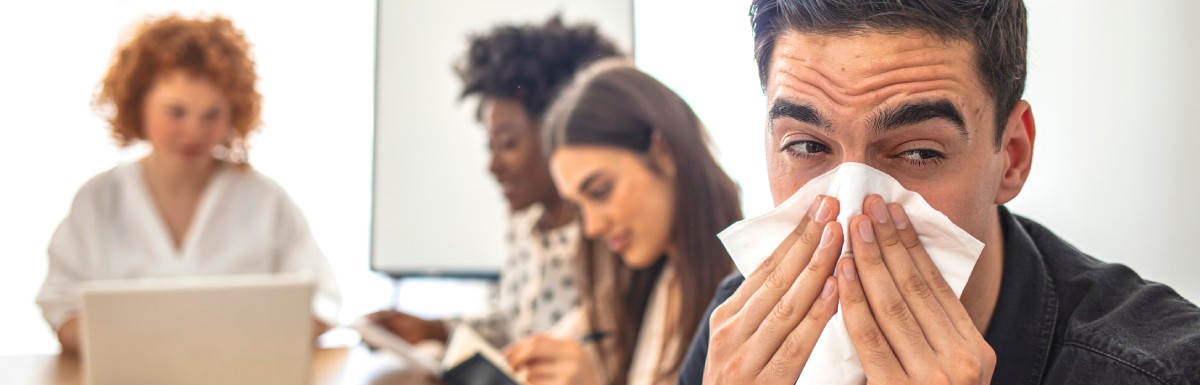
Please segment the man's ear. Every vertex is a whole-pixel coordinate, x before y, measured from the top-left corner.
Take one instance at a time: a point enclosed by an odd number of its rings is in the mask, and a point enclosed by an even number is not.
[[[995,204],[1005,204],[1017,196],[1022,189],[1028,177],[1031,167],[1036,131],[1034,119],[1030,104],[1024,100],[1019,100],[1013,108],[1007,120],[999,149],[1003,158],[1003,167],[1000,181],[995,199]]]
[[[650,147],[648,151],[649,161],[652,162],[652,168],[660,172],[665,177],[673,179],[676,175],[676,165],[672,156],[671,150],[664,140],[661,133],[656,131],[652,134]]]

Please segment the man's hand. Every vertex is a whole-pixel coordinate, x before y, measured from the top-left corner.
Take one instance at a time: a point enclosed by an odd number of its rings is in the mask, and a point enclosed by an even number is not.
[[[554,385],[595,384],[597,377],[591,364],[585,362],[583,347],[578,341],[548,337],[543,335],[535,335],[514,343],[504,350],[505,357],[515,372],[525,375],[525,381],[531,385]]]
[[[444,342],[448,339],[448,334],[441,322],[433,320],[427,320],[404,313],[392,310],[382,310],[369,315],[368,319],[372,322],[382,326],[394,334],[411,343],[416,343],[428,339],[432,339]]]
[[[822,196],[817,198],[809,212],[791,235],[752,273],[732,296],[714,310],[710,318],[711,331],[704,375],[704,384],[794,384],[806,363],[819,336],[837,308],[837,284],[831,276],[841,249],[843,237],[840,224],[833,222],[840,210],[836,198]]]
[[[843,316],[869,384],[990,384],[996,361],[994,352],[974,325],[967,312],[924,249],[902,208],[897,204],[886,205],[879,195],[870,195],[864,201],[864,212],[870,215],[858,215],[851,219],[849,230],[854,257],[843,259],[838,280]]]

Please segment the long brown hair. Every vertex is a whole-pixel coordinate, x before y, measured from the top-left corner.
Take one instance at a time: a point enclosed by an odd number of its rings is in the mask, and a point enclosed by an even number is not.
[[[586,312],[595,325],[599,319],[599,307],[615,324],[615,352],[601,352],[607,359],[616,361],[616,384],[625,384],[629,370],[651,290],[666,263],[675,270],[681,299],[678,322],[665,324],[666,342],[679,341],[683,345],[664,367],[669,368],[663,374],[675,372],[681,365],[686,345],[695,332],[707,305],[723,277],[732,271],[731,259],[715,234],[742,217],[738,193],[735,185],[719,166],[710,151],[710,140],[696,114],[679,96],[654,78],[619,60],[604,60],[583,71],[552,106],[543,125],[547,155],[563,145],[598,145],[615,147],[648,155],[652,140],[661,140],[675,165],[675,204],[670,237],[676,252],[648,269],[632,270],[619,258],[601,255],[593,247],[583,251],[581,289],[586,300],[593,300]],[[604,269],[615,272],[612,293],[598,292],[597,272]]]

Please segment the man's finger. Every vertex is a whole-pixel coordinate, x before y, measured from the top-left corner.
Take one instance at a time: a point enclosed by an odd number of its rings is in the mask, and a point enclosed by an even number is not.
[[[916,230],[900,205],[892,203],[888,209],[897,226],[897,231],[902,242],[907,249],[913,263],[928,285],[961,337],[969,340],[974,336],[978,336],[979,332],[966,310],[962,305],[957,296],[941,274],[940,270],[936,266],[919,240]]]
[[[829,275],[826,279],[821,292],[802,321],[788,334],[771,357],[763,369],[762,375],[786,378],[798,378],[811,355],[812,350],[829,321],[837,310],[838,300],[837,279]]]
[[[961,346],[963,340],[924,276],[915,266],[910,250],[924,250],[920,244],[910,247],[902,240],[896,227],[898,222],[891,217],[889,210],[880,196],[871,194],[864,202],[864,212],[869,214],[879,250],[893,281],[924,336],[935,351],[946,351]]]
[[[807,321],[822,309],[813,309],[822,302],[819,298],[823,291],[823,283],[829,283],[828,278],[833,274],[842,244],[841,227],[837,222],[827,222],[825,226],[817,248],[807,266],[803,268],[798,278],[793,279],[788,290],[759,324],[745,345],[754,348],[747,351],[746,364],[752,367],[759,367],[771,359],[782,346],[787,344],[788,337],[803,321]],[[811,350],[813,345],[803,346],[794,345],[783,347],[787,350],[805,350],[805,358]],[[825,324],[816,325],[815,333],[819,334]],[[836,310],[836,301],[826,301],[834,304]],[[809,342],[816,342],[813,337]]]
[[[806,214],[795,228],[759,266],[745,280],[739,288],[725,303],[744,304],[750,297],[763,284],[767,277],[785,258],[788,251],[804,231],[809,228],[813,218],[823,213],[821,207],[826,196],[818,196]],[[733,311],[740,310],[740,306]]]
[[[894,281],[883,258],[871,219],[865,215],[859,215],[851,218],[850,236],[854,254],[853,265],[856,269],[867,300],[875,320],[901,363],[909,372],[936,364],[936,358],[926,336],[917,322],[913,313]]]
[[[821,200],[821,207],[816,212],[816,216],[809,221],[806,228],[799,234],[798,238],[781,258],[776,268],[770,271],[760,271],[755,274],[765,273],[762,284],[750,294],[750,297],[734,316],[737,320],[736,331],[741,335],[748,335],[757,329],[767,315],[779,304],[781,299],[798,279],[809,263],[820,242],[826,223],[836,217],[838,206],[836,199],[827,197]],[[824,277],[807,278],[817,292]],[[747,288],[742,286],[739,291]]]
[[[908,379],[895,353],[881,331],[869,305],[855,263],[855,258],[843,258],[840,263],[839,273],[837,277],[841,312],[850,337],[858,355],[866,376],[871,383],[902,383]]]

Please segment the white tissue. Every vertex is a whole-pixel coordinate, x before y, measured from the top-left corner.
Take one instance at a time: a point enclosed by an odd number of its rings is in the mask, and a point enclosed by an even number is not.
[[[887,174],[861,163],[846,163],[810,181],[784,202],[766,214],[734,223],[718,235],[742,274],[748,276],[768,257],[800,222],[818,195],[836,196],[840,204],[840,212],[837,219],[846,234],[850,217],[862,213],[863,199],[870,194],[879,194],[887,203],[898,203],[902,206],[925,249],[956,295],[960,295],[984,246],[981,242],[954,224],[943,214],[932,207],[917,193],[907,190],[897,181]],[[797,385],[814,384],[851,385],[865,384],[866,380],[862,368],[848,334],[840,308],[824,329],[798,381]],[[843,254],[850,249],[848,235],[843,245]]]

